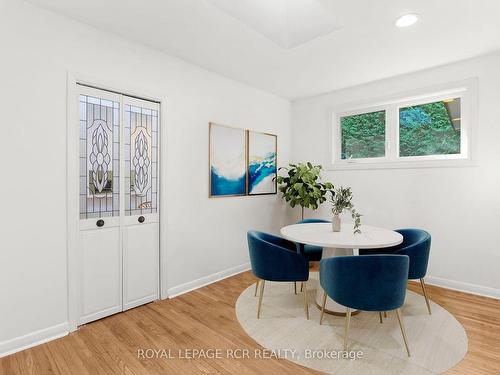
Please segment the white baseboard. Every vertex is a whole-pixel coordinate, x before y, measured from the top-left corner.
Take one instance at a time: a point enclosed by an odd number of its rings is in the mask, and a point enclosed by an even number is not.
[[[489,287],[459,281],[451,280],[443,278],[431,276],[426,276],[425,279],[426,283],[432,285],[467,293],[483,296],[491,298],[500,299],[500,289],[497,289]]]
[[[167,292],[168,294],[168,298],[173,298],[180,295],[202,287],[208,285],[226,278],[249,270],[250,268],[250,263],[244,263],[244,264],[219,272],[206,276],[190,282],[182,284],[172,288],[169,288]]]
[[[0,358],[35,346],[65,336],[69,333],[69,326],[68,322],[60,324],[37,331],[6,341],[0,343]]]

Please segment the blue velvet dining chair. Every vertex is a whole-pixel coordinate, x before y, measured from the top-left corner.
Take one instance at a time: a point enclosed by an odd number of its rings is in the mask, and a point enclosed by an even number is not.
[[[260,285],[259,299],[257,313],[257,317],[259,320],[261,310],[265,281],[284,282],[301,282],[304,287],[304,308],[307,320],[309,317],[309,313],[307,299],[307,287],[306,283],[309,278],[309,267],[308,262],[305,256],[297,252],[295,243],[274,235],[256,231],[249,231],[247,235],[251,266],[254,274],[258,279],[256,288]]]
[[[408,255],[409,259],[409,265],[408,280],[414,280],[419,279],[429,314],[431,314],[431,309],[424,279],[427,270],[431,244],[431,235],[423,229],[397,229],[396,232],[400,233],[403,237],[403,242],[400,244],[389,248],[375,249],[359,249],[359,255],[388,254]]]
[[[344,351],[347,350],[348,335],[352,309],[358,310],[379,312],[379,318],[382,311],[388,311],[395,310],[407,352],[410,357],[410,352],[405,329],[401,314],[400,308],[403,304],[405,299],[407,278],[409,266],[409,257],[404,255],[367,255],[365,256],[341,256],[324,259],[320,262],[320,283],[324,291],[320,321],[321,325],[324,312],[327,295],[336,302],[347,308],[345,324]]]

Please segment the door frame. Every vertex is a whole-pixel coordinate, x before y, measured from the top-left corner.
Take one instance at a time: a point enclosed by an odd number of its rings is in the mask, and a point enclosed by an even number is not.
[[[79,236],[80,229],[79,216],[79,202],[78,198],[79,190],[78,176],[79,160],[79,134],[77,125],[79,120],[79,110],[75,99],[78,94],[78,84],[80,84],[129,96],[157,102],[160,104],[159,121],[160,136],[158,140],[159,146],[159,157],[158,162],[159,174],[159,215],[160,219],[159,226],[159,271],[158,290],[159,300],[168,298],[167,272],[166,267],[167,252],[166,241],[166,227],[167,187],[165,183],[166,177],[163,171],[163,167],[166,163],[167,152],[165,147],[167,139],[166,112],[167,99],[164,95],[146,88],[134,87],[111,81],[103,77],[94,77],[67,70],[67,112],[66,135],[67,144],[66,197],[67,208],[66,213],[67,273],[67,316],[70,332],[77,331],[80,314],[81,292],[81,264],[78,250],[80,245]]]

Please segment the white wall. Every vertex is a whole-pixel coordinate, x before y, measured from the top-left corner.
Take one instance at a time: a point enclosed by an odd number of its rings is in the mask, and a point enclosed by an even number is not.
[[[329,93],[315,97],[294,101],[292,108],[292,141],[293,159],[297,161],[311,160],[327,166],[328,141],[332,110],[337,106],[354,102],[387,97],[402,92],[470,78],[478,77],[479,116],[475,135],[476,139],[477,163],[476,167],[328,171],[323,176],[337,185],[352,186],[356,206],[363,215],[363,223],[393,228],[404,227],[425,228],[433,236],[428,278],[431,282],[450,287],[500,297],[500,274],[498,270],[500,259],[498,236],[500,225],[500,146],[500,119],[499,114],[500,92],[500,55],[498,53],[433,69]],[[329,217],[328,204],[312,215]]]
[[[32,6],[18,0],[0,0],[0,95],[1,117],[0,157],[2,168],[0,195],[2,199],[0,267],[0,354],[67,331],[66,167],[66,92],[67,70],[93,77],[102,78],[139,91],[160,93],[168,99],[164,130],[168,131],[163,176],[168,191],[167,210],[162,217],[166,241],[160,245],[166,250],[167,285],[170,290],[178,293],[201,282],[210,280],[209,275],[244,268],[248,262],[246,232],[249,228],[276,231],[286,219],[285,208],[278,196],[272,196],[208,199],[208,121],[274,133],[278,135],[279,163],[288,161],[290,145],[290,103],[284,100],[159,53]]]

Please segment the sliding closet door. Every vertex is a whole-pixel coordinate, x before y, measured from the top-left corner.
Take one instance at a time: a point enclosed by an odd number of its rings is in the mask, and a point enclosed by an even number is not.
[[[80,324],[95,320],[122,310],[122,268],[120,218],[120,156],[121,96],[115,94],[78,85],[80,117],[79,128],[79,179],[80,247],[79,252],[80,276]]]
[[[158,299],[159,257],[159,122],[159,104],[134,98],[123,96],[124,122],[124,170],[125,182],[124,193],[125,203],[123,237],[123,304],[124,310]]]

